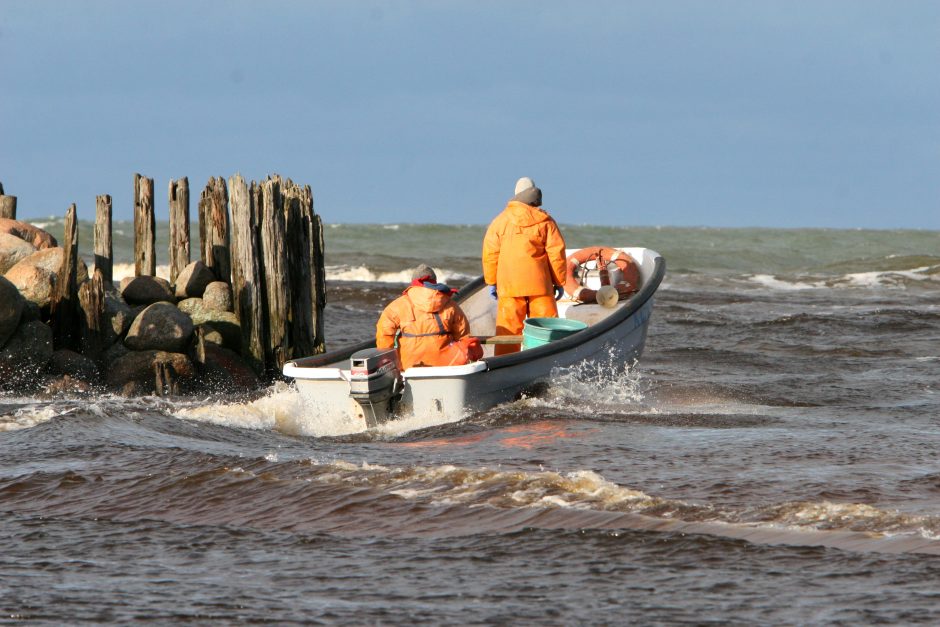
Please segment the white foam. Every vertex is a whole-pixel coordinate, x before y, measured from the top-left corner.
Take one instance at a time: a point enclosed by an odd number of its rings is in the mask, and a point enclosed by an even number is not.
[[[0,432],[31,428],[43,423],[47,422],[61,413],[61,409],[51,405],[37,406],[32,405],[16,409],[13,413],[0,416]]]
[[[384,272],[377,272],[364,265],[355,266],[339,265],[325,267],[326,280],[331,281],[371,282],[407,284],[411,282],[413,268]],[[436,270],[438,281],[446,283],[457,280],[466,280],[473,277],[446,269]]]

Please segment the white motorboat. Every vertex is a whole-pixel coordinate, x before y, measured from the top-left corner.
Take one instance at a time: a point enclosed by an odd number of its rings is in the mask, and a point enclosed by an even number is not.
[[[566,297],[558,301],[559,318],[582,321],[586,327],[565,337],[510,354],[493,356],[493,347],[506,338],[495,335],[496,305],[481,276],[464,286],[454,297],[470,321],[471,333],[480,338],[484,346],[484,359],[464,365],[440,367],[411,367],[399,373],[393,351],[376,350],[374,337],[344,349],[291,361],[284,365],[283,374],[293,379],[307,406],[319,415],[344,415],[354,421],[362,421],[363,430],[398,417],[412,416],[456,420],[470,412],[483,410],[514,399],[549,380],[553,369],[601,359],[605,362],[632,363],[643,351],[655,294],[665,274],[665,261],[657,252],[643,248],[616,248],[632,257],[638,267],[640,278],[639,291],[611,307],[577,302]],[[601,281],[597,273],[589,273],[584,286],[599,290]],[[569,256],[579,251],[568,249]]]

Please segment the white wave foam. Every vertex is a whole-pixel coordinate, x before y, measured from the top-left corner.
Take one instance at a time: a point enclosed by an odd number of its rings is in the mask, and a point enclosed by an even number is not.
[[[849,288],[904,287],[906,281],[940,281],[940,277],[935,273],[937,268],[933,266],[925,266],[907,270],[877,271],[850,273],[835,277],[810,281],[792,280],[783,279],[767,274],[757,274],[748,276],[747,280],[769,289],[783,291],[818,289]]]
[[[122,279],[135,276],[135,264],[131,263],[114,263],[112,269],[113,281],[116,283],[120,282]],[[156,265],[156,276],[169,280],[169,265]],[[89,276],[94,273],[94,263],[88,265]]]
[[[399,283],[406,284],[411,282],[412,268],[394,271],[382,272],[373,270],[364,265],[355,266],[339,265],[337,266],[326,266],[325,271],[327,281],[371,282],[392,283]],[[446,269],[439,269],[437,273],[438,280],[445,283],[456,281],[464,281],[474,277]]]
[[[12,413],[0,416],[0,432],[31,428],[48,421],[62,413],[62,410],[52,405],[44,405],[40,406],[31,405],[19,408]]]

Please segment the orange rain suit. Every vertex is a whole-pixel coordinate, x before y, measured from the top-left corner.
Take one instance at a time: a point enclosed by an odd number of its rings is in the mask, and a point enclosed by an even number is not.
[[[382,313],[376,326],[376,348],[389,348],[397,345],[402,369],[418,366],[438,366],[461,365],[482,357],[482,349],[474,337],[469,335],[470,325],[463,311],[453,302],[448,294],[426,287],[414,285],[407,288],[401,296],[388,305]]]
[[[484,238],[482,255],[484,279],[487,284],[496,285],[498,297],[496,331],[500,335],[520,335],[523,330],[523,323],[526,317],[557,317],[557,308],[554,297],[555,286],[564,286],[567,276],[565,242],[554,219],[541,209],[518,201],[510,201],[504,211],[491,222]],[[520,344],[498,344],[494,352],[498,355],[520,350]]]

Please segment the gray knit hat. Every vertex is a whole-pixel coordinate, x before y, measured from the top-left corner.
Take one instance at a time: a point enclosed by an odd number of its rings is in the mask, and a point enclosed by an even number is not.
[[[538,207],[542,205],[542,193],[540,189],[536,187],[533,180],[528,177],[522,177],[516,182],[515,189],[515,194],[511,200],[517,201],[531,206]]]
[[[420,264],[414,271],[412,274],[412,280],[417,280],[426,277],[430,277],[429,281],[436,284],[437,280],[435,271],[429,266],[426,264]]]

